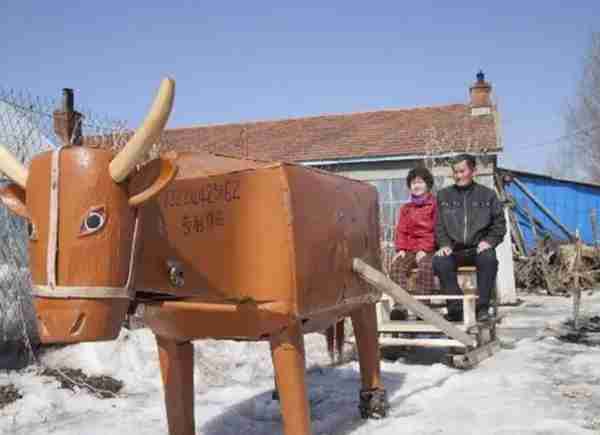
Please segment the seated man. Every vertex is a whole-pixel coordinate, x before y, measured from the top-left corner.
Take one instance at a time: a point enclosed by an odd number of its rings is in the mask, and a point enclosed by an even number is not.
[[[473,181],[476,165],[475,157],[463,153],[455,159],[452,166],[455,184],[439,191],[437,196],[438,212],[436,227],[436,241],[439,248],[433,259],[433,269],[440,281],[441,290],[452,295],[462,295],[457,279],[457,267],[471,265],[476,266],[479,295],[477,307],[477,321],[489,321],[489,306],[498,268],[498,263],[494,248],[502,241],[506,231],[506,226],[503,207],[494,191]],[[448,309],[448,320],[461,321],[463,316],[461,300],[450,300],[447,305]]]

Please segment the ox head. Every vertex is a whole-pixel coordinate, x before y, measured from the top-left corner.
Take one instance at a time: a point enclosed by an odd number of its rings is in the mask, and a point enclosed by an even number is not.
[[[42,342],[71,342],[110,339],[115,338],[129,306],[135,261],[139,206],[162,190],[176,176],[176,167],[168,160],[159,159],[137,170],[137,165],[160,135],[170,115],[174,96],[174,81],[165,78],[145,121],[117,155],[110,151],[76,146],[70,146],[37,155],[32,159],[29,169],[25,167],[0,145],[0,170],[13,181],[0,189],[0,199],[11,211],[27,220],[32,288],[38,321],[38,328]],[[149,180],[141,192],[133,193],[133,185],[139,186],[139,179]]]

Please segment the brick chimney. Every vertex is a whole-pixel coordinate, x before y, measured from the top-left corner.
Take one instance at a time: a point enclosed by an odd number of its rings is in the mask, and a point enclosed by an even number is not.
[[[487,114],[491,113],[492,102],[491,97],[492,86],[489,82],[485,81],[485,75],[481,70],[476,74],[477,80],[470,88],[470,103],[472,110],[472,115],[474,116]]]

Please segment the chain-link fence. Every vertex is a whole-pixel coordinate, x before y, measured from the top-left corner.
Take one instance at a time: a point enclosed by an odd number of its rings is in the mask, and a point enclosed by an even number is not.
[[[35,317],[30,291],[31,285],[28,263],[26,221],[10,212],[6,207],[0,204],[0,368],[16,368],[24,366],[33,358],[37,340]],[[0,88],[0,143],[27,167],[32,157],[41,152],[47,151],[61,145],[61,140],[54,131],[54,112],[61,109],[59,99],[34,97],[26,92]],[[82,132],[88,145],[111,149],[120,149],[132,135],[125,122],[99,116],[91,112],[77,108],[82,115],[80,122]],[[0,187],[11,182],[0,173]],[[161,146],[160,142],[153,147],[150,155],[156,154]]]
[[[35,316],[29,291],[30,285],[26,239],[26,222],[12,213],[6,207],[0,206],[0,368],[13,368],[25,365],[31,357],[31,347],[26,344],[36,342]],[[0,89],[0,143],[20,161],[27,165],[34,154],[53,148],[56,138],[52,129],[51,109],[54,103],[51,99],[34,98],[26,93]],[[1,179],[2,185],[11,181]]]

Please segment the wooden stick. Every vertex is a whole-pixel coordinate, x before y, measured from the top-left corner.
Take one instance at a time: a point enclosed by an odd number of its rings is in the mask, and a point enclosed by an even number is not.
[[[579,272],[581,268],[581,241],[580,237],[579,230],[576,230],[576,254],[574,270],[575,270],[574,280],[573,301],[573,326],[575,330],[579,330],[579,313],[581,301],[581,296],[580,279]]]
[[[497,172],[494,177],[497,191],[501,200],[506,207],[508,218],[508,222],[512,239],[517,250],[518,255],[527,255],[523,236],[514,216],[513,209],[515,202],[510,193],[505,190],[502,178]]]
[[[590,223],[592,232],[593,242],[594,257],[597,261],[600,258],[599,241],[598,225],[597,214],[597,208],[590,208]]]
[[[530,211],[529,208],[526,203],[523,203],[523,208],[528,219],[529,220],[536,245],[538,245],[539,236],[538,238],[538,236],[536,224]]]
[[[480,362],[492,356],[492,355],[500,350],[500,343],[496,340],[493,341],[462,355],[455,355],[451,356],[452,364],[457,368],[466,369],[471,368]]]
[[[414,299],[419,300],[443,301],[448,300],[465,300],[476,299],[479,297],[474,294],[467,294],[463,296],[457,295],[411,295]]]
[[[513,209],[509,207],[508,212],[509,221],[511,228],[511,233],[514,239],[520,255],[527,256],[527,251],[523,234]]]
[[[402,304],[415,313],[425,321],[434,325],[446,334],[467,346],[472,347],[476,346],[477,342],[474,338],[449,322],[437,313],[411,296],[411,295],[381,272],[373,268],[363,261],[357,258],[353,259],[353,270],[364,280],[386,294],[390,296],[397,302]]]
[[[593,239],[593,245],[596,249],[598,246],[598,236],[599,238],[598,229],[597,216],[597,212],[596,208],[591,208],[590,211],[590,222],[592,231]]]
[[[507,198],[511,205],[508,209],[509,215],[509,219],[511,223],[511,227],[514,228],[517,238],[517,242],[520,246],[521,251],[524,256],[526,256],[527,252],[525,240],[521,227],[515,215],[514,209],[516,202],[514,198],[511,193],[505,190],[505,194]]]
[[[513,177],[513,181],[529,199],[534,202],[543,213],[555,224],[567,235],[570,240],[574,240],[575,238],[573,234],[569,231],[567,227],[563,225],[553,213],[549,211],[537,197],[521,182],[515,177]]]

